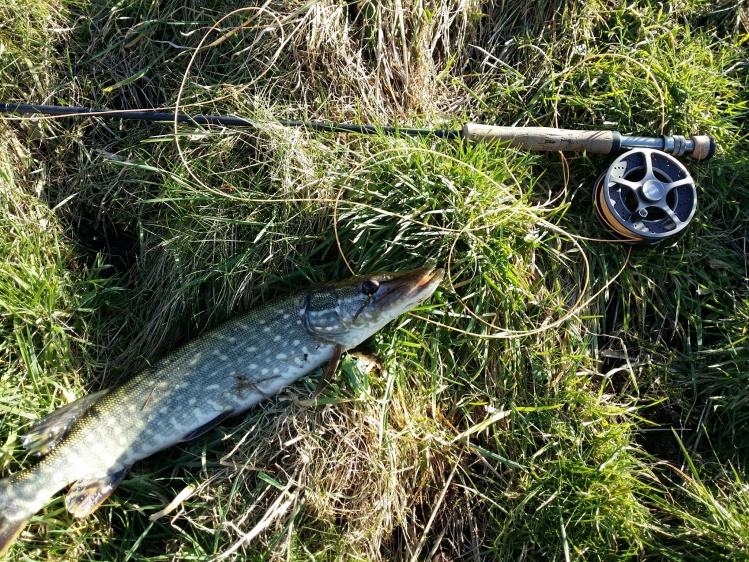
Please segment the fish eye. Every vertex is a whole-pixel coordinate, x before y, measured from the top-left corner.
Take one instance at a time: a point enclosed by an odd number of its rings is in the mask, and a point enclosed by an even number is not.
[[[368,296],[374,295],[377,291],[379,287],[379,283],[375,280],[371,279],[367,279],[362,282],[361,286],[361,290]]]

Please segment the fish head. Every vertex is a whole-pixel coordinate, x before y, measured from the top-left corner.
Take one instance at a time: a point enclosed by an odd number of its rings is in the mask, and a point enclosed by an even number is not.
[[[357,346],[392,320],[422,303],[436,290],[444,275],[443,269],[424,268],[398,273],[382,273],[350,278],[343,281],[322,284],[312,288],[306,293],[300,313],[309,334],[314,338],[349,349]]]

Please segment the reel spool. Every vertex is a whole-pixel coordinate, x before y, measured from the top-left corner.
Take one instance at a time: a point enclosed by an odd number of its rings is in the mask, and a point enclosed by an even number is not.
[[[636,148],[623,153],[598,178],[593,189],[593,201],[599,221],[620,239],[635,244],[654,244],[676,235],[685,229],[695,213],[697,201],[696,187],[693,179],[686,168],[672,156],[662,151],[644,148]]]

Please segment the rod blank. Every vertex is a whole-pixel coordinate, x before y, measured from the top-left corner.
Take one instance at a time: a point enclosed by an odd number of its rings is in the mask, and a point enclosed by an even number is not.
[[[229,127],[257,127],[258,123],[241,117],[208,115],[190,115],[182,113],[172,113],[144,110],[113,110],[76,107],[19,104],[1,104],[0,113],[36,113],[61,117],[96,116],[112,119],[143,120],[145,121],[191,123],[202,125],[215,125]],[[390,126],[354,125],[328,122],[312,122],[280,119],[275,122],[284,127],[300,127],[322,132],[336,132],[366,134],[400,134],[408,136],[432,136],[442,138],[456,138],[461,136],[461,132],[456,130],[403,128]]]

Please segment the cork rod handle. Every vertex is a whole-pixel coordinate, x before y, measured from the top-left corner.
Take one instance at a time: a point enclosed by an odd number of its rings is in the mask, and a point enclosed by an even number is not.
[[[464,138],[469,141],[488,142],[506,142],[510,146],[529,150],[546,151],[570,151],[579,152],[584,151],[592,153],[607,154],[618,152],[621,145],[621,135],[615,131],[582,131],[544,127],[508,127],[466,123],[462,130]]]

